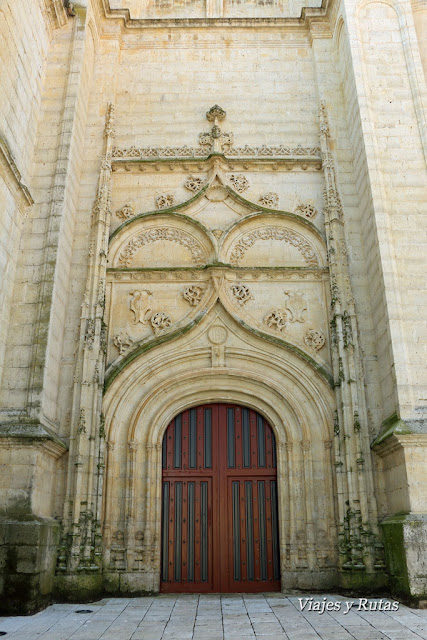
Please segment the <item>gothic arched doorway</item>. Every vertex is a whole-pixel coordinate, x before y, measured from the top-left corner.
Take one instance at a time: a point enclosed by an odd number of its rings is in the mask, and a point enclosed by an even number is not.
[[[162,592],[256,592],[280,590],[280,574],[276,455],[275,437],[271,428],[262,416],[251,409],[230,404],[208,404],[186,410],[172,420],[164,435],[162,453],[162,537],[161,588]]]

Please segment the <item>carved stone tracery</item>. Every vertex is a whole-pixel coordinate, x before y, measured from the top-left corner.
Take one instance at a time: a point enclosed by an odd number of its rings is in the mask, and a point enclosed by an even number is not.
[[[167,227],[162,228],[150,229],[139,233],[129,241],[124,249],[123,248],[118,257],[118,261],[121,266],[129,267],[136,251],[145,245],[153,242],[162,241],[169,241],[178,243],[187,248],[190,252],[194,263],[198,266],[204,265],[204,251],[198,241],[187,233],[179,229]]]
[[[306,263],[310,266],[319,266],[318,258],[310,244],[298,233],[287,228],[277,227],[264,227],[245,233],[234,246],[230,256],[230,263],[236,265],[246,252],[248,248],[253,246],[259,240],[267,240],[271,239],[284,241],[292,245],[301,253]]]

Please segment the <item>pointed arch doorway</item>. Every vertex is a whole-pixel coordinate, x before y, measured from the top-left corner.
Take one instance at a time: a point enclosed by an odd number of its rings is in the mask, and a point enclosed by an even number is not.
[[[252,409],[232,404],[204,404],[184,411],[173,419],[165,432],[162,448],[162,525],[161,548],[161,592],[259,592],[280,590],[280,567],[276,454],[276,444],[272,429],[263,417]]]

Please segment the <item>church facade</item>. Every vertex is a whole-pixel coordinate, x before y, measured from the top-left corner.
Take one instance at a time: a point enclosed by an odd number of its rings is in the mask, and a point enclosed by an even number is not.
[[[138,0],[6,1],[0,4],[2,41],[0,79],[0,304],[0,584],[4,611],[30,613],[52,599],[85,600],[105,594],[344,589],[392,594],[415,603],[427,599],[427,446],[426,135],[427,9],[420,0]]]

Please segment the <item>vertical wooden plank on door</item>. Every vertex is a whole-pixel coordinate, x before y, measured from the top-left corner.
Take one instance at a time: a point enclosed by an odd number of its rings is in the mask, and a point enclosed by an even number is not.
[[[247,569],[246,572],[248,581],[253,581],[255,576],[254,567],[254,548],[253,525],[253,500],[252,481],[245,481],[245,507],[246,523],[245,521],[246,529],[246,565]]]
[[[267,581],[267,547],[265,501],[265,481],[263,480],[258,481],[258,509],[259,531],[260,550],[259,554],[260,570],[260,580]]]
[[[271,480],[271,498],[272,538],[273,560],[273,578],[275,581],[280,579],[280,566],[279,543],[278,516],[278,507],[277,484],[277,480]]]
[[[189,437],[188,435],[189,443],[188,468],[191,469],[197,469],[197,414],[196,409],[191,409],[189,413]]]
[[[251,468],[251,456],[250,427],[250,422],[249,409],[243,407],[242,412],[242,447],[243,453],[242,468]]]
[[[194,582],[195,554],[195,481],[187,482],[188,488],[187,525],[187,580],[190,582]]]
[[[175,526],[174,553],[174,582],[181,582],[182,566],[181,568],[182,558],[182,482],[177,481],[175,484],[175,508],[174,512]]]
[[[168,552],[169,548],[169,500],[170,482],[163,482],[162,507],[162,542],[161,579],[163,581],[167,581],[168,579],[169,556]]]
[[[273,578],[273,561],[272,538],[271,505],[271,480],[266,478],[265,483],[265,507],[266,529],[266,537],[267,545],[266,543],[267,555],[267,579],[271,582]]]
[[[241,535],[240,532],[240,490],[239,481],[232,481],[232,539],[233,543],[232,545],[233,555],[232,553],[233,561],[233,581],[241,581],[241,565],[240,542]]]
[[[208,514],[208,481],[202,481],[201,484],[201,537],[200,560],[200,581],[204,583],[208,582],[209,575],[208,570],[208,553],[209,545]]]
[[[181,414],[176,417],[174,421],[173,440],[173,469],[180,469],[182,465],[182,458],[181,454],[182,450],[182,416]]]

